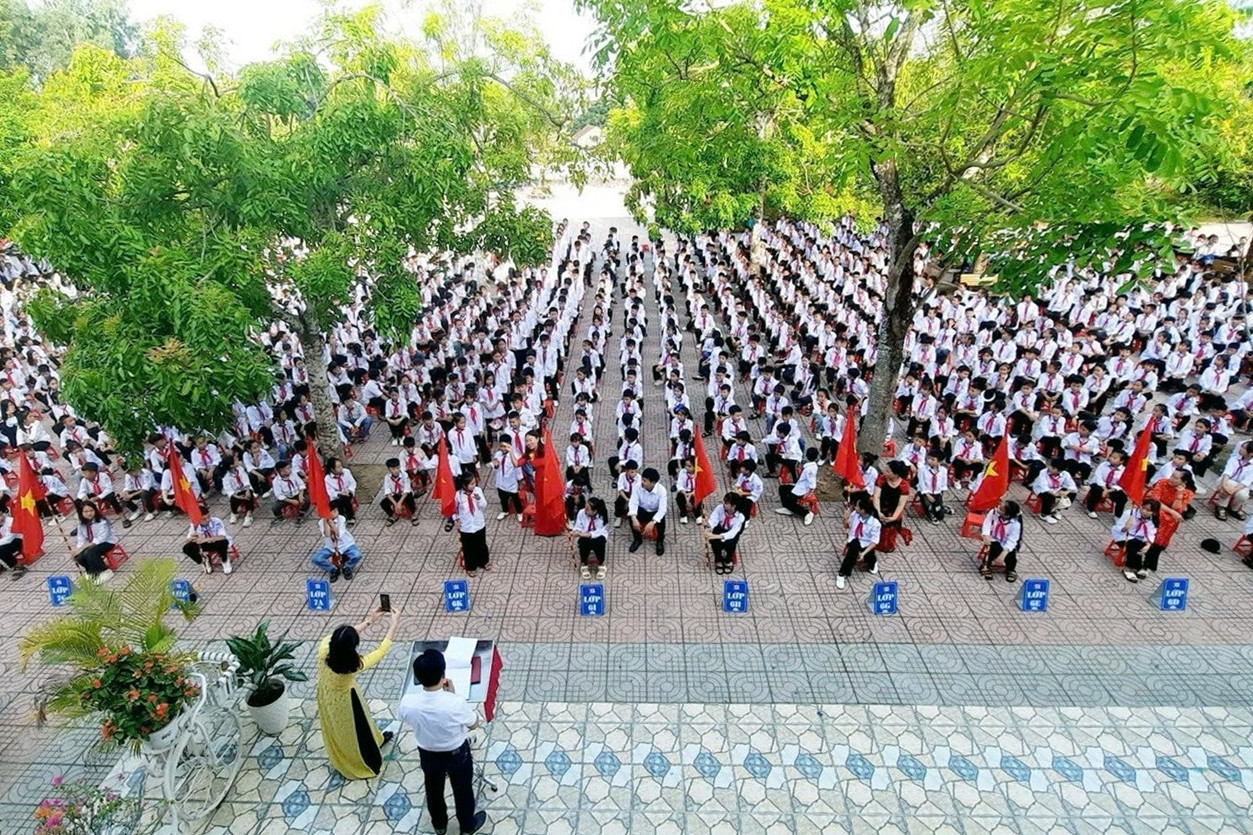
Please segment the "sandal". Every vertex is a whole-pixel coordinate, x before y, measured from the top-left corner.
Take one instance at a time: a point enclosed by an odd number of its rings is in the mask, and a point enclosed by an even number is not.
[[[1217,520],[1224,521],[1228,519],[1228,508],[1220,506],[1215,509],[1215,513]]]
[[[389,517],[385,523],[385,527],[390,527],[394,525],[398,520],[394,517]]]
[[[474,570],[469,570],[466,572],[468,577],[475,577],[476,575],[476,571]]]
[[[1005,578],[1007,582],[1012,582],[1016,581],[1017,577],[1016,572],[1007,572]]]
[[[483,567],[485,571],[490,572],[493,570],[493,566],[490,562]]]

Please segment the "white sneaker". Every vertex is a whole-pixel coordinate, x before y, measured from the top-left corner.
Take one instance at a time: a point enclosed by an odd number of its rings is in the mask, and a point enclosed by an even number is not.
[[[580,571],[581,577],[583,580],[591,579],[591,574],[590,570],[587,565],[582,566]]]
[[[880,572],[879,571],[879,566],[877,562],[875,565],[868,570],[869,573],[878,576]]]
[[[207,575],[212,573],[212,565],[211,561],[209,557],[205,556],[206,557],[202,557],[202,562],[201,566],[203,573]]]
[[[782,507],[774,508],[774,512],[779,515],[791,516],[794,514],[789,509]]]
[[[518,513],[517,515],[516,513],[516,518],[519,523],[522,523],[524,518],[522,513]],[[415,519],[415,523],[416,525],[416,521]]]
[[[139,518],[142,511],[136,510],[126,516],[127,520],[132,522]]]
[[[1087,516],[1092,519],[1097,519],[1098,515],[1095,511],[1089,510],[1087,512]]]
[[[162,519],[168,519],[173,518],[174,514],[173,511],[166,510],[162,514]]]
[[[597,566],[595,577],[599,580],[605,578],[606,574],[606,569],[604,565]]]
[[[684,516],[679,517],[680,524],[684,525],[688,524],[688,517]]]
[[[242,526],[246,528],[251,526],[253,522],[253,517],[251,513],[247,513],[244,518],[243,524]]]
[[[841,575],[837,575],[836,580],[836,588],[840,590],[845,589],[847,584],[845,578]]]
[[[113,571],[109,569],[106,569],[98,574],[95,579],[98,584],[103,584],[108,582],[112,579],[114,575]]]
[[[1136,573],[1129,570],[1124,570],[1123,572],[1124,578],[1133,583],[1138,582],[1138,579]]]
[[[151,521],[155,518],[155,514],[152,512],[148,512],[143,516],[143,521]]]
[[[1059,520],[1056,515],[1043,516],[1041,520],[1048,524],[1057,524]]]
[[[620,528],[622,524],[622,520],[621,517],[617,517],[619,518],[616,518],[613,526],[615,528]]]
[[[814,514],[811,512],[807,512],[803,520],[803,525],[807,526],[811,525],[814,519]]]
[[[222,561],[222,570],[223,574],[230,575],[233,571],[233,567],[232,562],[228,559]]]
[[[228,519],[229,523],[234,524],[238,521],[238,515],[234,512],[230,512]]]
[[[508,512],[500,511],[496,516],[496,521],[500,521],[505,519],[508,515]]]
[[[399,440],[395,438],[392,438],[390,444],[392,446],[399,446]]]

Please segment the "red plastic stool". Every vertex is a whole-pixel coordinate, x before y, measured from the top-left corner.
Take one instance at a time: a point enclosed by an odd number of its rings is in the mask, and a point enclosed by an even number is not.
[[[1246,535],[1242,535],[1233,546],[1233,551],[1238,555],[1247,558],[1253,555],[1253,539]]]
[[[811,492],[797,501],[801,507],[805,508],[807,512],[818,515],[819,511],[818,501],[815,493]]]
[[[1123,544],[1113,540],[1111,540],[1104,550],[1104,555],[1110,558],[1116,567],[1123,567],[1125,563],[1125,548]]]
[[[115,543],[113,549],[105,555],[105,560],[106,564],[110,570],[116,571],[129,559],[130,555],[120,543]]]
[[[986,514],[968,511],[959,534],[964,538],[982,539],[982,526]]]
[[[1038,515],[1041,513],[1042,501],[1040,497],[1032,491],[1027,497],[1024,503],[1028,509]]]

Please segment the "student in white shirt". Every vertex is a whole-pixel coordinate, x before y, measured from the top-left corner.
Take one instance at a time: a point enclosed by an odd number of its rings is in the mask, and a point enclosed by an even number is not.
[[[341,574],[347,580],[352,580],[356,569],[362,559],[362,555],[343,518],[332,504],[329,519],[318,519],[318,529],[323,538],[323,546],[313,553],[311,560],[316,567],[328,573],[329,582],[336,582]]]
[[[1121,518],[1128,498],[1119,483],[1124,471],[1125,454],[1120,449],[1110,449],[1107,460],[1098,465],[1091,475],[1084,503],[1089,518],[1097,518],[1097,507],[1107,497],[1113,505],[1115,518]]]
[[[1061,459],[1054,458],[1049,461],[1045,470],[1038,475],[1031,485],[1031,489],[1040,500],[1040,518],[1048,524],[1056,524],[1059,520],[1056,512],[1060,501],[1064,499],[1069,500],[1077,493],[1077,487],[1071,475],[1063,469]]]
[[[1253,441],[1245,441],[1230,456],[1218,480],[1215,492],[1216,505],[1215,510],[1218,519],[1225,519],[1229,514],[1239,520],[1245,520],[1247,516],[1244,510],[1244,504],[1248,500],[1253,482]]]
[[[149,520],[153,519],[157,490],[156,482],[146,464],[141,464],[141,459],[130,462],[123,480],[122,489],[117,496],[127,511],[127,519],[133,522],[142,514],[146,514],[144,519]]]
[[[764,484],[760,476],[756,473],[757,467],[756,460],[745,460],[740,466],[731,490],[737,494],[739,511],[745,518],[746,524],[752,519],[753,509],[757,504],[764,490]]]
[[[229,521],[233,525],[243,514],[243,527],[250,527],[253,521],[253,512],[257,506],[257,501],[252,490],[251,481],[242,463],[227,455],[222,462],[225,469],[222,482],[222,491],[228,498],[230,509]]]
[[[397,511],[400,506],[407,510],[411,520],[411,526],[417,524],[415,502],[409,475],[401,469],[400,460],[396,458],[390,458],[385,463],[388,472],[382,478],[380,506],[387,515],[386,527],[390,527],[395,524],[398,518]]]
[[[303,480],[300,476],[292,473],[290,462],[280,461],[271,487],[274,500],[272,507],[273,518],[271,525],[277,524],[287,507],[296,510],[296,524],[301,524],[309,507],[309,503]]]
[[[1144,551],[1152,545],[1157,533],[1157,518],[1161,505],[1156,499],[1146,498],[1139,507],[1130,507],[1115,524],[1111,532],[1112,538],[1123,546],[1125,554],[1123,575],[1128,581],[1134,583],[1148,576],[1145,568]],[[1156,571],[1156,559],[1152,570]]]
[[[606,576],[605,557],[608,529],[608,512],[604,502],[597,497],[592,496],[587,499],[583,507],[576,515],[571,528],[572,535],[577,538],[578,553],[581,565],[580,571],[582,579],[591,579],[590,561],[594,558],[596,567],[596,579],[602,579]]]
[[[403,697],[397,710],[397,717],[414,731],[421,768],[425,777],[427,808],[433,828],[438,832],[446,831],[449,816],[445,796],[445,778],[451,784],[459,830],[467,834],[479,831],[486,823],[486,812],[476,812],[472,756],[467,732],[478,727],[477,717],[463,695],[455,694],[451,683],[445,676],[446,669],[444,657],[438,650],[429,649],[413,661],[413,676],[423,690]]]
[[[331,505],[337,508],[349,527],[353,527],[355,523],[355,513],[354,502],[357,485],[354,475],[344,466],[343,460],[336,458],[332,458],[327,461],[324,478],[325,487]]]
[[[710,514],[707,522],[709,528],[703,532],[711,551],[714,570],[716,574],[728,574],[733,570],[735,550],[746,519],[738,510],[738,497],[734,492],[728,492]]]
[[[485,518],[486,502],[483,492],[478,486],[478,476],[472,471],[468,471],[457,477],[457,490],[454,501],[455,507],[454,519],[458,525],[465,569],[468,575],[473,577],[480,568],[491,572],[490,554],[486,537]]]
[[[842,560],[836,577],[836,588],[842,590],[847,586],[847,580],[859,559],[864,559],[868,571],[873,574],[878,574],[875,550],[880,540],[881,524],[877,518],[872,500],[867,496],[861,496],[852,505],[852,511],[849,518],[847,540]]]
[[[985,516],[980,530],[986,552],[979,568],[981,576],[990,581],[992,577],[992,565],[1003,556],[1007,583],[1017,580],[1016,567],[1021,540],[1022,528],[1021,509],[1017,502],[1010,500],[1002,500],[997,508],[990,510]]]
[[[816,447],[810,447],[805,454],[805,462],[796,481],[792,484],[780,484],[778,490],[781,507],[776,508],[776,514],[802,516],[804,525],[808,526],[813,523],[814,513],[801,504],[801,501],[815,490],[817,482],[819,451]]]
[[[502,509],[496,516],[497,521],[504,520],[512,511],[516,514],[518,522],[522,521],[524,508],[519,493],[519,488],[522,472],[519,460],[514,454],[513,439],[509,433],[502,433],[497,443],[498,448],[492,459],[492,468],[495,480],[495,485]]]
[[[71,558],[87,573],[90,578],[100,583],[106,582],[113,576],[106,559],[118,540],[109,522],[100,515],[98,508],[94,501],[89,500],[81,503],[74,547],[70,553]]]
[[[207,508],[202,506],[202,519],[199,525],[190,524],[182,551],[187,557],[201,566],[205,574],[212,573],[212,558],[216,556],[222,567],[222,573],[229,575],[233,570],[230,555],[231,538],[227,533],[225,526],[220,518],[208,515]]]
[[[628,549],[632,553],[637,552],[643,543],[643,533],[655,530],[656,540],[656,555],[664,555],[665,523],[668,501],[667,491],[660,483],[660,476],[657,470],[651,467],[643,469],[639,484],[632,490],[628,505],[628,514],[631,524],[632,542]]]
[[[948,468],[941,462],[939,454],[932,448],[927,454],[925,461],[917,470],[917,487],[920,501],[923,506],[925,517],[934,525],[942,522],[945,514],[944,505],[944,495],[949,485],[949,477]]]

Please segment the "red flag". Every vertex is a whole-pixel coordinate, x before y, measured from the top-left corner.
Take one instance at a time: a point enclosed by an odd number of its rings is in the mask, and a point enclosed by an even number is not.
[[[535,533],[540,536],[554,536],[564,532],[566,525],[564,499],[565,491],[561,466],[549,431],[546,427],[543,431],[543,447],[542,466],[537,466],[536,483],[536,500]]]
[[[24,452],[19,457],[19,480],[17,500],[13,507],[12,531],[16,534],[20,534],[22,538],[21,547],[22,556],[29,561],[41,555],[44,537],[42,523],[40,519],[36,504],[45,494],[43,486],[36,476],[27,456]]]
[[[1141,431],[1138,437],[1133,451],[1119,480],[1119,485],[1133,503],[1138,504],[1142,501],[1145,493],[1149,460],[1148,455],[1149,449],[1152,439],[1152,420]]]
[[[694,500],[696,504],[700,504],[710,495],[716,491],[716,485],[715,480],[708,456],[704,446],[701,433],[695,431],[694,435],[695,455],[695,478]]]
[[[192,491],[190,483],[183,468],[184,459],[172,443],[167,445],[167,465],[170,469],[174,493],[174,505],[184,512],[193,526],[198,526],[203,518],[198,501]]]
[[[329,497],[325,483],[325,475],[323,466],[315,444],[308,448],[306,467],[307,486],[310,502],[321,519],[329,519],[331,510]]]
[[[1009,455],[1008,444],[1009,434],[1007,430],[986,469],[978,488],[970,498],[968,506],[971,512],[981,513],[996,507],[1009,488]]]
[[[852,488],[858,490],[864,490],[866,486],[859,462],[857,447],[855,416],[854,411],[851,409],[846,412],[842,436],[833,465],[834,474]]]
[[[438,461],[435,480],[431,493],[431,498],[440,501],[441,515],[446,518],[450,518],[455,515],[455,500],[456,486],[453,480],[446,438],[441,438],[439,444]]]

